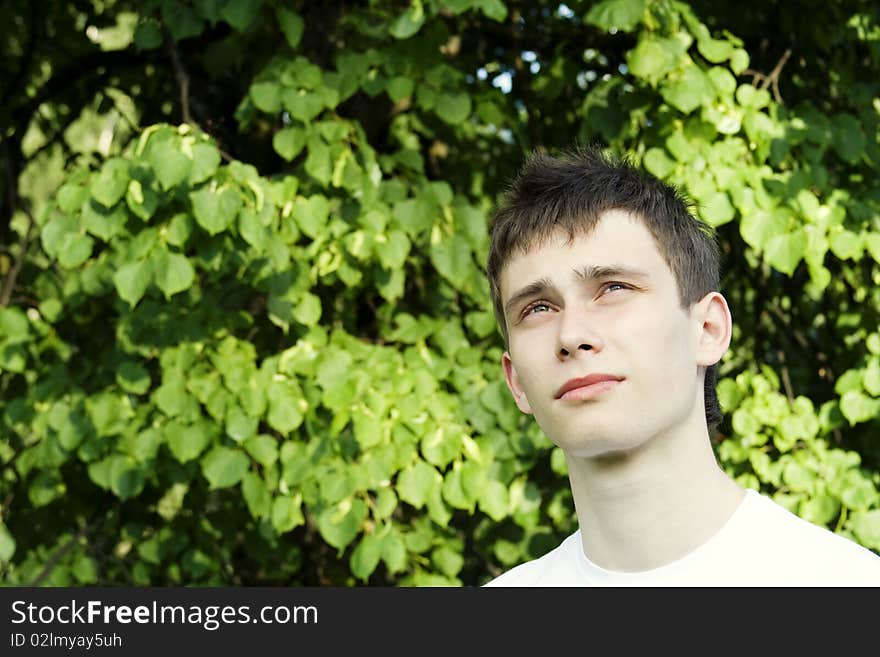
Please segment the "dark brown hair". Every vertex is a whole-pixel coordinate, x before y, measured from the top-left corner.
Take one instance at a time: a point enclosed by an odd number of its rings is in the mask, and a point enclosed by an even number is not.
[[[638,169],[624,159],[606,156],[596,148],[578,148],[557,157],[537,153],[529,157],[511,184],[493,218],[487,269],[494,309],[505,343],[509,339],[500,291],[500,276],[505,265],[514,254],[526,252],[560,230],[568,234],[569,239],[590,233],[605,212],[612,210],[627,211],[640,219],[650,232],[676,280],[682,307],[687,308],[720,287],[720,255],[713,231],[690,212],[686,198],[679,190]],[[706,369],[704,391],[707,424],[712,431],[720,421],[721,415],[715,391],[717,365]]]

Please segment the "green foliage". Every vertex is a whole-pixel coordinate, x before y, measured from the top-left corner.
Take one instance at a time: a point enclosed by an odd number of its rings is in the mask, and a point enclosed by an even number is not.
[[[59,4],[38,13],[16,0],[3,27],[4,147],[4,191],[0,302],[0,573],[10,584],[354,584],[471,585],[552,547],[576,526],[563,457],[510,400],[500,373],[501,348],[482,270],[487,250],[487,216],[511,174],[529,151],[595,141],[631,153],[646,169],[688,191],[700,216],[719,231],[736,328],[733,347],[720,366],[719,395],[727,418],[714,438],[721,464],[744,485],[759,489],[806,518],[880,551],[880,454],[876,439],[880,409],[880,224],[877,19],[854,1],[811,10],[777,6],[773,20],[732,3],[608,0],[596,3],[504,3],[499,0],[414,0],[409,3],[194,2],[114,0],[97,8]],[[792,33],[815,61],[787,61]],[[767,42],[765,30],[781,21],[789,29]]]

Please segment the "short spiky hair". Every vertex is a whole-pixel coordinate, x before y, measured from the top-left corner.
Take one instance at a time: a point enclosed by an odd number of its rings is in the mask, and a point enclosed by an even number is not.
[[[641,220],[653,236],[660,252],[675,277],[682,306],[688,308],[712,291],[720,288],[720,255],[712,230],[694,217],[683,194],[675,188],[638,169],[624,159],[606,156],[598,148],[577,148],[557,157],[537,153],[529,157],[513,181],[492,221],[487,270],[495,313],[506,344],[508,335],[500,289],[500,277],[504,267],[513,255],[526,252],[561,229],[571,238],[590,233],[604,214],[611,210],[627,211]],[[715,390],[717,367],[712,366],[706,370],[705,383],[706,420],[711,431],[722,419]]]

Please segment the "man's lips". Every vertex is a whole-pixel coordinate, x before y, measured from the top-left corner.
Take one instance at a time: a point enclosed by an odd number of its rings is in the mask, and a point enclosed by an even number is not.
[[[624,377],[608,374],[594,373],[584,377],[572,379],[566,382],[556,393],[556,399],[581,399],[591,397],[613,387],[618,383],[624,379]]]

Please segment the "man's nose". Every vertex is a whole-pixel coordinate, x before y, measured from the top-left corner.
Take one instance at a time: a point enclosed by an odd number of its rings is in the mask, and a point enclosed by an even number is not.
[[[564,360],[574,357],[580,352],[599,351],[603,348],[604,343],[597,329],[595,317],[586,309],[576,306],[564,308],[559,326],[558,341],[556,352],[559,359]]]

